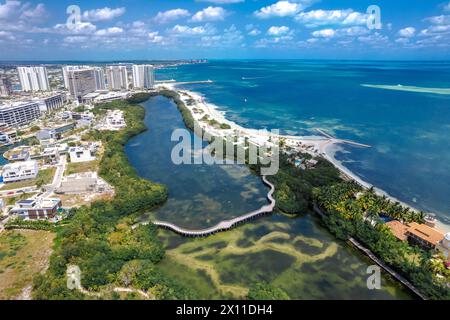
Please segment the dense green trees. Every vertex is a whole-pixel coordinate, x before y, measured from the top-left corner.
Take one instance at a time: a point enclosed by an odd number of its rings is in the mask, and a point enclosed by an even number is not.
[[[71,217],[58,232],[54,253],[51,258],[49,268],[45,276],[37,276],[34,282],[34,299],[77,299],[84,298],[80,292],[68,290],[66,284],[66,269],[69,264],[79,265],[82,275],[82,286],[90,291],[100,291],[122,282],[127,266],[134,261],[139,261],[140,271],[134,276],[140,281],[131,283],[141,289],[151,289],[155,296],[168,299],[175,298],[189,298],[193,294],[188,290],[183,288],[175,282],[164,278],[157,270],[157,263],[164,257],[164,249],[157,237],[156,226],[149,225],[132,228],[133,218],[145,211],[162,204],[167,198],[167,187],[140,178],[129,163],[123,149],[124,145],[130,138],[146,129],[142,121],[146,112],[142,107],[122,101],[117,101],[100,105],[94,110],[97,114],[109,109],[120,109],[124,111],[127,127],[120,132],[94,131],[89,134],[89,138],[102,141],[105,151],[101,161],[99,173],[107,181],[115,187],[115,197],[113,201],[97,201],[89,207],[84,206],[75,210]],[[143,95],[128,100],[142,102]],[[153,275],[147,281],[145,275]]]
[[[290,298],[286,292],[279,288],[274,287],[267,283],[261,282],[262,283],[257,283],[249,288],[249,291],[247,297],[250,300],[289,300]]]
[[[280,153],[280,167],[278,173],[274,176],[270,176],[269,180],[274,183],[276,187],[275,196],[277,203],[277,207],[280,211],[291,214],[296,214],[303,213],[311,207],[312,201],[312,194],[313,188],[335,182],[340,181],[339,175],[339,171],[326,161],[320,158],[317,165],[314,170],[303,170],[292,165],[292,158]],[[295,155],[306,159],[310,155],[299,154]]]

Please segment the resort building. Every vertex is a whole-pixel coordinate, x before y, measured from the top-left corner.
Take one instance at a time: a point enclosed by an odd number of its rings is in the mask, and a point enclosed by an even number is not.
[[[23,91],[47,91],[51,89],[49,84],[47,71],[45,67],[18,67],[17,70],[18,70],[19,78],[22,90]]]
[[[154,69],[153,65],[133,65],[132,69],[133,71],[133,87],[137,89],[150,89],[154,87],[155,80],[154,75]]]
[[[41,114],[39,103],[40,102],[31,101],[27,102],[19,102],[7,105],[0,105],[0,123],[3,123],[13,127],[28,125],[30,123],[34,120],[40,118]]]
[[[67,83],[66,85],[69,91],[72,98],[77,100],[81,102],[83,97],[90,93],[94,92],[97,90],[106,90],[105,78],[103,69],[98,67],[69,66],[63,68],[64,78]]]
[[[96,159],[94,155],[93,148],[91,147],[85,147],[80,146],[76,147],[73,147],[69,148],[69,152],[70,162],[75,163],[92,161]]]
[[[2,77],[0,77],[0,96],[5,97],[9,96],[13,93],[11,83],[8,78]]]
[[[73,71],[80,70],[89,69],[89,66],[84,66],[80,65],[82,66],[65,66],[62,68],[64,84],[65,88],[69,90],[70,88],[69,73]]]
[[[59,93],[55,93],[42,98],[36,98],[37,101],[39,101],[39,106],[41,111],[43,112],[47,112],[55,110],[60,108],[63,107],[67,100],[66,94],[61,92]]]
[[[386,226],[388,226],[395,237],[401,241],[405,241],[407,240],[407,236],[406,234],[408,230],[409,227],[406,225],[397,220],[393,220],[386,223]]]
[[[22,200],[17,201],[14,207],[11,211],[13,213],[18,214],[19,217],[23,219],[29,219],[33,220],[50,219],[55,218],[59,210],[62,206],[62,201],[58,198],[39,198],[33,198]]]
[[[108,85],[109,90],[127,90],[129,85],[128,80],[128,74],[126,66],[110,66],[106,67],[106,74]]]
[[[415,222],[411,222],[408,226],[406,233],[409,241],[420,246],[425,249],[435,249],[444,238],[444,234],[438,230],[425,224],[419,224]]]
[[[3,171],[2,173],[3,181],[7,183],[9,182],[13,182],[36,178],[39,170],[37,161],[33,160],[29,160],[29,161],[10,163],[3,166]]]

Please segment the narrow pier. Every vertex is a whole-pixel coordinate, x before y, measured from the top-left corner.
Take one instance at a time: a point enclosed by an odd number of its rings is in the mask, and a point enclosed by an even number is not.
[[[262,176],[262,181],[271,188],[267,195],[267,198],[270,203],[264,206],[257,210],[253,211],[241,216],[228,220],[222,221],[216,225],[212,227],[204,229],[195,230],[191,230],[180,227],[172,223],[161,221],[153,221],[154,225],[170,230],[179,234],[186,237],[204,237],[212,235],[216,233],[226,231],[231,229],[250,220],[252,220],[266,214],[272,213],[275,207],[276,202],[273,196],[275,189],[274,185],[267,180],[266,176]]]
[[[317,131],[324,136],[329,139],[339,143],[343,143],[360,147],[367,148],[371,148],[371,146],[369,145],[356,142],[348,140],[343,139],[339,139],[334,137],[323,130],[318,128],[316,128],[316,132]]]
[[[209,84],[214,82],[211,80],[202,80],[200,81],[195,81],[179,82],[173,82],[173,84],[178,85],[182,85],[199,84]]]

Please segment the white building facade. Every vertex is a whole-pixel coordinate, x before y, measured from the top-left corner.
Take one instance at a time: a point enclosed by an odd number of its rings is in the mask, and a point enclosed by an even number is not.
[[[92,161],[96,159],[93,153],[93,152],[92,148],[88,147],[89,148],[81,147],[71,147],[69,150],[70,162],[75,163]]]
[[[15,103],[8,105],[0,105],[0,123],[3,123],[13,127],[17,127],[26,125],[30,123],[34,120],[39,118],[41,115],[40,107],[40,103],[36,101],[30,101],[28,102],[23,102]]]
[[[155,82],[154,73],[154,69],[153,65],[133,65],[132,70],[133,68],[133,87],[135,88],[146,89],[150,89],[154,87]]]
[[[9,182],[13,182],[36,178],[39,170],[37,161],[33,160],[25,161],[21,162],[11,163],[4,165],[2,173],[3,181],[7,183]]]
[[[129,85],[128,80],[128,74],[126,66],[110,66],[106,67],[106,74],[108,85],[109,90],[127,90]]]
[[[47,71],[45,67],[19,67],[17,68],[22,91],[50,91],[50,86],[49,84]]]

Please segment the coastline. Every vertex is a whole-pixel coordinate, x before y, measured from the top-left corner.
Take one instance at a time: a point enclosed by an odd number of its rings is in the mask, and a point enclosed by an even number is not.
[[[373,188],[377,195],[381,196],[385,196],[392,201],[400,203],[403,206],[415,211],[421,211],[398,199],[379,188],[364,180],[345,166],[335,158],[336,146],[349,143],[359,145],[350,141],[329,137],[324,135],[303,137],[301,136],[275,135],[266,130],[260,130],[249,128],[245,128],[226,118],[225,112],[218,110],[218,107],[213,104],[205,102],[205,98],[200,94],[196,92],[177,88],[177,83],[166,83],[157,85],[157,89],[165,89],[177,92],[184,104],[200,127],[213,136],[217,134],[217,130],[207,125],[200,123],[201,118],[206,115],[220,123],[225,123],[231,127],[227,130],[220,130],[231,133],[236,131],[244,135],[249,136],[260,141],[268,141],[269,137],[273,137],[285,140],[287,145],[297,148],[302,147],[301,152],[306,152],[314,156],[322,156],[340,171],[342,175],[354,181],[366,189]],[[450,232],[450,225],[444,223],[436,218],[436,226],[445,233]],[[196,102],[192,105],[188,105],[187,101],[192,99]],[[192,109],[202,110],[204,112],[199,115]]]

